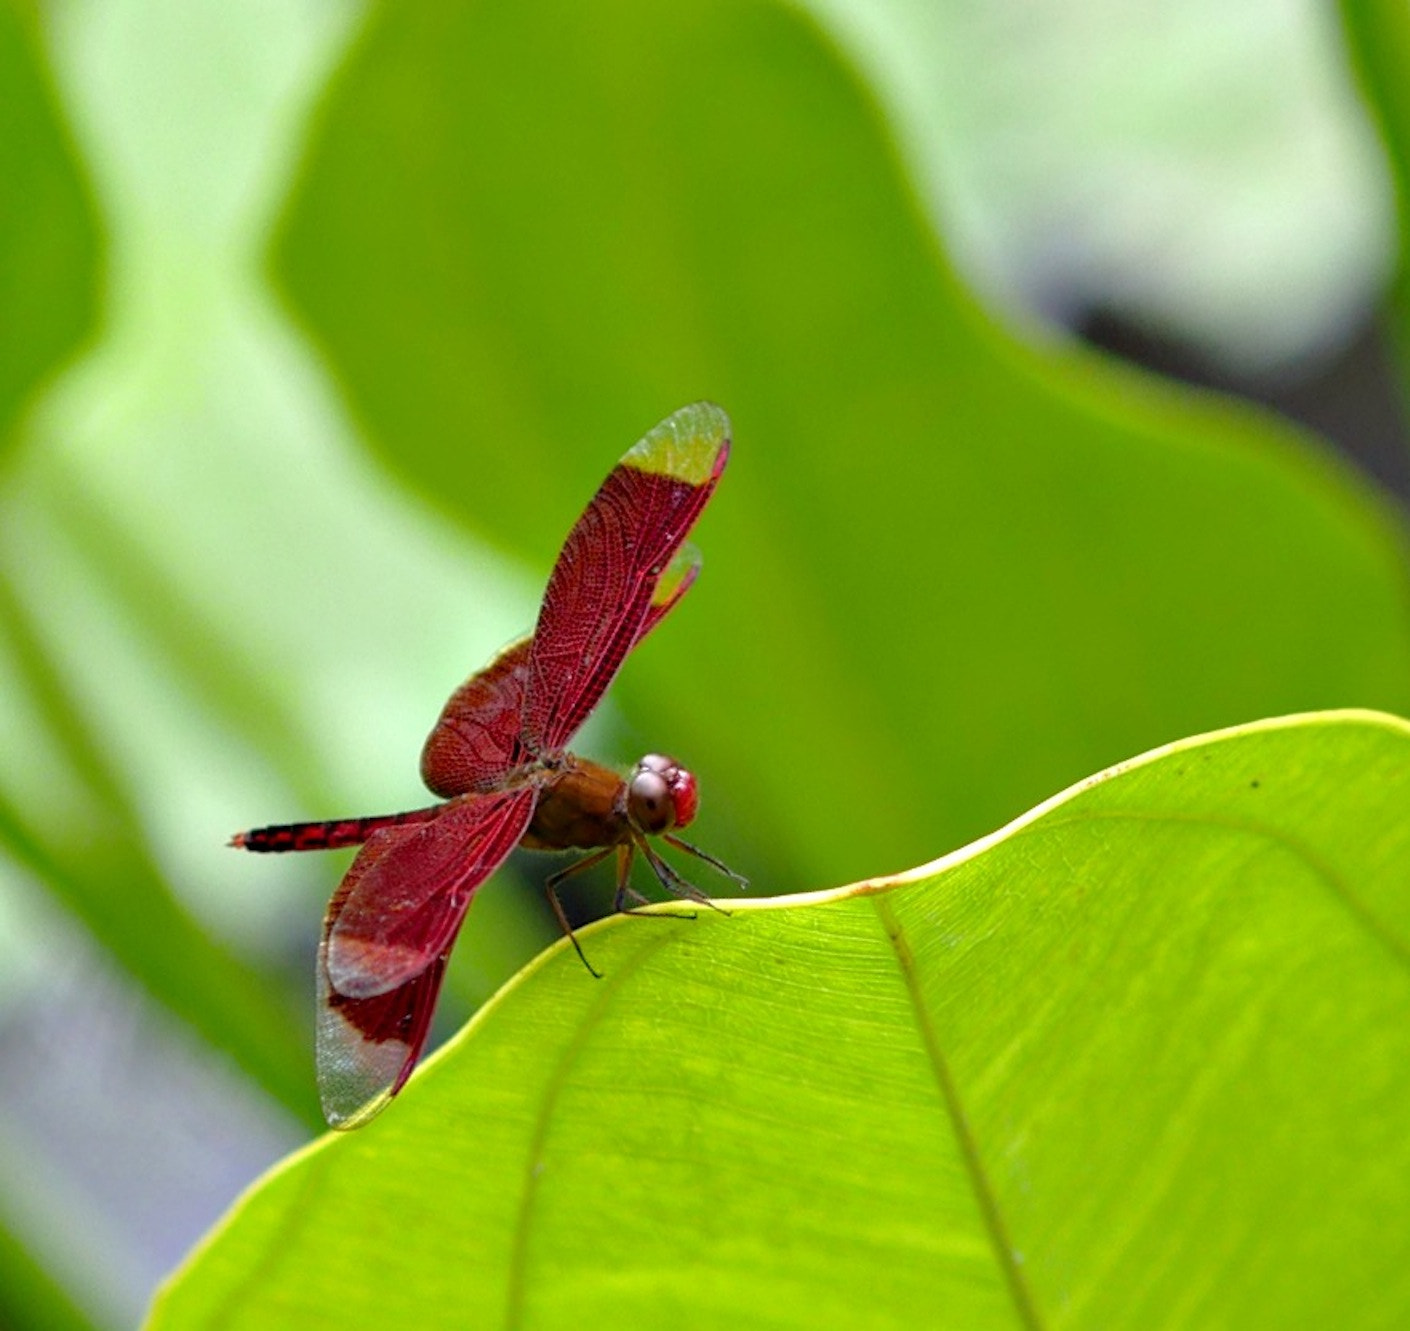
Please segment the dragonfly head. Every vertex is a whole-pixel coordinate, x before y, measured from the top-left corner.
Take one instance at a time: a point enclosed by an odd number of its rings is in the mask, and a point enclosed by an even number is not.
[[[652,753],[639,760],[628,782],[628,813],[632,823],[645,832],[655,834],[687,826],[694,819],[698,806],[698,787],[694,775],[669,757]]]

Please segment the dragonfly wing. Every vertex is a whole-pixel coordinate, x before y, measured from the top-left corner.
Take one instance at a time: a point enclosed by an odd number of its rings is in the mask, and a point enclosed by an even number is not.
[[[318,1076],[325,1114],[334,1126],[354,1126],[374,1114],[405,1082],[425,1042],[448,954],[475,891],[499,866],[525,833],[538,797],[534,786],[509,791],[461,798],[431,822],[379,830],[367,841],[330,903],[318,961],[319,1016],[317,1034]]]
[[[531,639],[526,638],[503,651],[490,665],[473,676],[452,695],[424,746],[421,757],[421,775],[427,787],[447,799],[473,790],[488,788],[528,757],[521,744],[522,713]]]
[[[730,448],[728,416],[712,403],[699,403],[680,409],[648,433],[620,460],[569,534],[551,576],[528,653],[523,710],[523,737],[535,750],[551,752],[564,746],[599,701],[630,650],[684,594],[699,570],[699,556],[678,553],[723,472]]]
[[[702,558],[699,549],[687,541],[678,550],[657,583],[646,615],[632,645],[642,640],[679,601],[697,578],[702,566]]]
[[[421,972],[449,943],[474,892],[505,859],[526,830],[538,795],[536,787],[524,786],[510,791],[460,797],[432,821],[375,832],[360,852],[331,901],[325,925],[325,967],[333,990],[351,998],[365,998],[388,992]]]
[[[344,1129],[360,1126],[378,1113],[405,1084],[426,1041],[449,951],[439,955],[420,975],[389,992],[365,999],[350,999],[331,990],[324,968],[319,966],[317,1038],[319,1090],[324,1114],[331,1127]]]

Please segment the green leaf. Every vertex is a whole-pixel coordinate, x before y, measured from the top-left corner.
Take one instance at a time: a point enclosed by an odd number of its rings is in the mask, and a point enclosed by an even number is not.
[[[4,460],[15,441],[12,429],[29,395],[40,379],[71,351],[92,320],[97,272],[97,243],[91,209],[73,159],[35,39],[33,18],[21,4],[0,5],[0,89],[4,90],[4,128],[0,135],[0,461]]]
[[[1399,242],[1399,258],[1390,311],[1397,336],[1402,384],[1410,381],[1410,264],[1407,260],[1407,247],[1410,243],[1410,141],[1410,92],[1404,76],[1410,57],[1410,16],[1397,0],[1343,0],[1339,7],[1350,56],[1360,78],[1363,93],[1379,125],[1396,196]]]
[[[4,574],[0,570],[0,631],[12,654],[14,699],[43,720],[68,769],[67,818],[52,819],[54,826],[40,829],[5,790],[0,790],[0,847],[62,903],[149,993],[197,1030],[214,1047],[227,1052],[277,1100],[312,1124],[318,1121],[308,1078],[307,1048],[287,992],[211,937],[180,904],[144,844],[137,813],[123,781],[89,727]]]
[[[71,1297],[35,1259],[5,1226],[0,1225],[0,1317],[7,1328],[41,1327],[48,1331],[89,1331],[95,1324],[75,1303]]]
[[[1086,1327],[1396,1325],[1410,1316],[1404,1225],[1410,1200],[1410,723],[1366,712],[1266,722],[1171,746],[1082,783],[987,840],[901,878],[675,921],[617,918],[582,935],[605,980],[592,982],[565,943],[526,971],[363,1132],[324,1138],[256,1186],[159,1297],[152,1328],[308,1326],[332,1308],[347,1325]]]
[[[698,589],[626,669],[620,696],[651,699],[646,745],[676,752],[702,772],[704,840],[750,870],[777,864],[779,887],[832,882],[919,860],[987,831],[1068,782],[1154,744],[1258,716],[1349,704],[1410,710],[1410,632],[1399,520],[1373,493],[1306,441],[1254,413],[1175,391],[1069,351],[1020,349],[987,325],[951,276],[915,204],[874,105],[840,57],[794,7],[732,0],[664,6],[619,0],[590,8],[400,5],[380,9],[332,90],[276,253],[278,275],[337,371],[384,461],[435,503],[547,569],[558,541],[613,459],[667,410],[704,396],[724,404],[736,423],[735,457],[697,536],[707,564]]]

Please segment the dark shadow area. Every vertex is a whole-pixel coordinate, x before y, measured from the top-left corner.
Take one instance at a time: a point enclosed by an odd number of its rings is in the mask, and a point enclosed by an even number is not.
[[[1390,346],[1382,328],[1369,321],[1339,349],[1324,357],[1268,378],[1241,378],[1213,365],[1194,348],[1146,330],[1099,306],[1080,319],[1073,331],[1087,344],[1183,382],[1239,396],[1261,404],[1318,434],[1404,502],[1410,502],[1410,438]]]

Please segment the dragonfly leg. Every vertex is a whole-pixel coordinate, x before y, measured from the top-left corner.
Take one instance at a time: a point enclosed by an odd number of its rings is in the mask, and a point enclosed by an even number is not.
[[[672,833],[668,832],[663,834],[663,840],[674,847],[703,861],[734,882],[743,890],[747,890],[749,886],[748,879],[732,870],[720,860],[693,844]]]
[[[697,887],[687,880],[656,852],[643,837],[637,837],[636,843],[664,888],[676,896],[696,902],[724,915],[729,915],[728,911],[719,906]]]
[[[618,848],[618,881],[616,894],[614,898],[614,908],[617,912],[652,919],[693,918],[662,915],[647,910],[653,903],[643,894],[631,886],[629,880],[634,851],[631,843],[624,843]]]
[[[588,960],[567,917],[557,893],[558,886],[570,877],[596,865],[610,853],[612,847],[605,847],[550,875],[544,882],[545,893],[563,931],[570,939],[582,963],[593,976],[600,979],[603,975]]]

